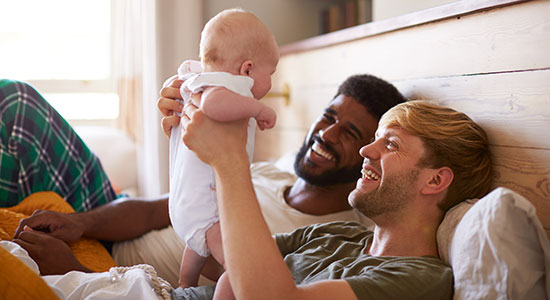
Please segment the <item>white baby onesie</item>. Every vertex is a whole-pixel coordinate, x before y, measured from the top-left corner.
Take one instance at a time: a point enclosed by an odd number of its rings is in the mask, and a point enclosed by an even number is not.
[[[182,143],[182,124],[172,129],[170,140],[170,182],[169,211],[171,222],[178,236],[194,251],[202,256],[208,256],[210,253],[206,246],[205,237],[206,232],[219,218],[216,198],[214,173],[210,166],[203,162]],[[219,86],[224,87],[236,93],[253,98],[251,90],[254,82],[251,77],[235,75],[223,72],[203,72],[199,61],[185,61],[178,69],[178,79],[185,80],[180,90],[184,102],[191,101],[189,96],[203,91],[206,87]],[[251,161],[253,152],[256,121],[251,117],[248,126],[247,152]]]

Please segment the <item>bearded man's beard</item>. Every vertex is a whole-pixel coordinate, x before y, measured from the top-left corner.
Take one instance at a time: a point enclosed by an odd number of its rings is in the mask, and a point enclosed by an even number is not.
[[[320,174],[315,174],[314,172],[310,172],[309,168],[315,167],[309,162],[303,160],[307,152],[313,143],[313,137],[308,143],[304,143],[296,156],[294,164],[294,168],[296,175],[312,185],[319,186],[326,186],[349,183],[357,181],[360,178],[361,174],[362,163],[359,163],[355,166],[351,167],[328,170]],[[323,146],[330,149],[330,147],[320,141],[317,142],[324,144]],[[336,156],[336,162],[338,162],[338,156]]]

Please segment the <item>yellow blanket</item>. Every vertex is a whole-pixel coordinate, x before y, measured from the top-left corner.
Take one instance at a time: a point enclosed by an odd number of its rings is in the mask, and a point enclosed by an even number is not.
[[[46,300],[53,299],[59,299],[56,295],[44,281],[25,264],[0,246],[0,299],[42,299]]]
[[[74,212],[73,208],[62,198],[57,194],[53,192],[39,192],[31,195],[14,207],[6,208],[0,208],[0,240],[11,240],[21,219],[31,215],[35,209],[52,210],[64,213],[70,213]],[[80,262],[84,266],[95,272],[99,272],[108,271],[110,267],[116,266],[116,264],[105,248],[96,240],[84,238],[80,240],[69,244],[75,256]]]

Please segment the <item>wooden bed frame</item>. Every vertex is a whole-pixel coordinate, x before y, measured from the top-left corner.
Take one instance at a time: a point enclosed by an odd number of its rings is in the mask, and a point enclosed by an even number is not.
[[[281,47],[281,58],[273,85],[275,92],[288,85],[291,100],[287,103],[276,96],[263,101],[278,111],[278,123],[274,129],[257,133],[255,160],[269,160],[298,149],[309,127],[334,95],[339,84],[352,74],[369,73],[392,82],[407,98],[432,100],[466,113],[487,130],[494,155],[496,173],[495,186],[504,186],[517,191],[533,203],[546,231],[550,237],[550,17],[550,1],[462,1],[382,21],[365,24]]]

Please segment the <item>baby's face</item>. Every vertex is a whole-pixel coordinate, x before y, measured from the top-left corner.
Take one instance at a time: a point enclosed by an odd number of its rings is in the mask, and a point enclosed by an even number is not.
[[[278,63],[279,57],[277,52],[273,55],[266,55],[265,57],[261,58],[255,62],[255,66],[249,75],[254,80],[254,84],[251,90],[255,99],[260,99],[264,97],[271,88],[271,76],[275,71]]]

